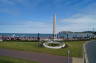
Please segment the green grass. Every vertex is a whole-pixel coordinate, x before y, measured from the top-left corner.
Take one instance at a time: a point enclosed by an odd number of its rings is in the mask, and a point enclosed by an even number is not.
[[[10,57],[4,56],[0,56],[0,63],[36,63],[38,62],[31,61],[20,59]]]
[[[70,52],[70,56],[75,57],[82,57],[83,56],[82,53],[83,49],[82,51],[83,43],[86,41],[73,41],[69,42],[65,42],[67,45],[67,47],[62,49],[52,49],[41,47],[36,46],[38,45],[38,42],[0,42],[0,48],[3,48],[17,50],[28,51],[33,52],[44,53],[56,55],[63,56],[67,56],[67,51],[70,50],[71,54]]]

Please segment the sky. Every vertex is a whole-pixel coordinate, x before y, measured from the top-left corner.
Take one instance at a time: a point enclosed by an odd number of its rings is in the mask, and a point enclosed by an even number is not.
[[[61,31],[71,31],[75,32],[88,31],[92,31],[92,30],[96,31],[96,0],[0,0],[0,33],[39,33],[37,32],[42,33],[52,33],[52,27],[53,15],[56,14],[56,31],[57,33]]]

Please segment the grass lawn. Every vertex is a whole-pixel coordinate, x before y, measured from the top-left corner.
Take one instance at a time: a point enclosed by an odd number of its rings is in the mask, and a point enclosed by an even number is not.
[[[24,60],[23,59],[19,59],[10,57],[4,56],[0,56],[0,63],[36,63],[38,62]]]
[[[70,50],[70,56],[75,57],[82,57],[83,53],[82,55],[83,47],[82,49],[83,43],[86,41],[73,41],[69,42],[65,42],[68,46],[66,48],[58,49],[50,49],[42,47],[38,47],[37,44],[38,46],[38,42],[0,42],[0,48],[3,48],[16,50],[29,51],[31,52],[32,50],[32,52],[45,53],[56,55],[63,56],[67,56],[67,51]]]

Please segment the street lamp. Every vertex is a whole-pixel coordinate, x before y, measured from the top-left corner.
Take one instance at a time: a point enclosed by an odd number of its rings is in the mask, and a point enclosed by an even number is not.
[[[70,61],[70,57],[69,59],[70,55],[70,50],[68,50],[67,53],[68,53],[68,57],[67,61],[69,61],[67,63],[71,62]]]

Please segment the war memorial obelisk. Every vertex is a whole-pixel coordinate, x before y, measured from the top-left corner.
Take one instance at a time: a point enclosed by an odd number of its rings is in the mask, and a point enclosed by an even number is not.
[[[54,14],[53,19],[53,42],[56,38],[56,14]]]
[[[63,43],[61,43],[57,41],[54,40],[57,40],[56,33],[56,15],[54,15],[53,18],[53,35],[52,39],[54,39],[43,43],[43,46],[47,48],[58,49],[65,47],[65,43],[61,42]],[[53,45],[50,46],[49,44],[58,44],[60,46],[51,46]]]

